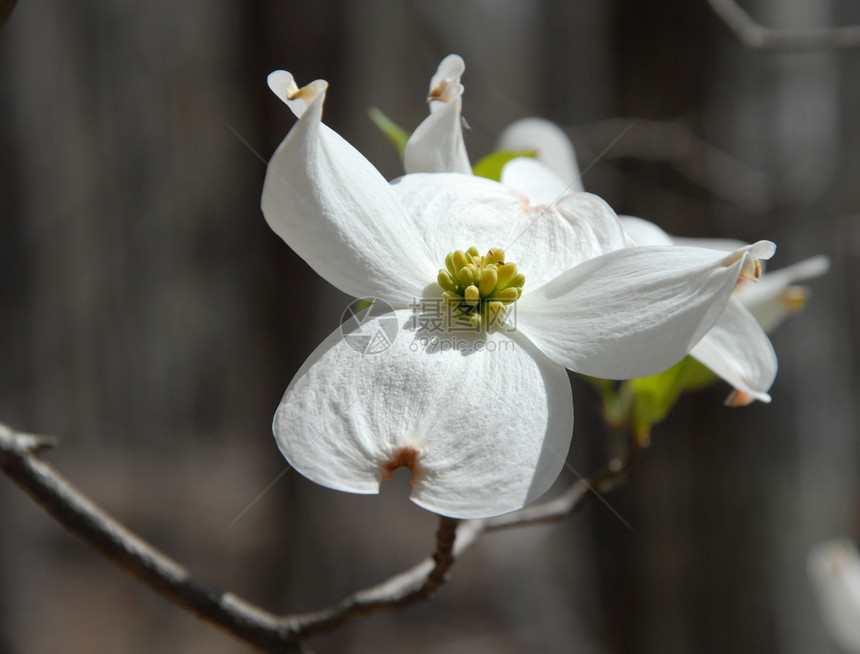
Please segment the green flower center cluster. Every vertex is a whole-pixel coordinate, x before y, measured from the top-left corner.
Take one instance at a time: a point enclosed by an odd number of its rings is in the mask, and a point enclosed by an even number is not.
[[[448,254],[445,259],[446,269],[440,269],[437,278],[437,282],[443,291],[442,295],[456,316],[465,320],[475,327],[494,325],[504,315],[506,308],[520,298],[525,280],[524,274],[518,272],[516,264],[504,261],[505,253],[501,248],[491,248],[483,257],[474,246],[465,251],[458,250]]]

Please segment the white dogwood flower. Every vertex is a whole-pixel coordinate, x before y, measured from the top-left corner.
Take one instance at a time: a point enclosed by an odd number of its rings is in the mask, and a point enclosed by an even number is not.
[[[451,54],[442,60],[431,80],[427,100],[431,112],[409,137],[404,150],[404,168],[407,173],[430,172],[458,172],[467,174],[472,172],[463,137],[462,100],[464,89],[461,78],[465,70],[465,63],[459,55]],[[534,151],[536,159],[552,171],[550,177],[563,180],[562,187],[569,193],[583,191],[578,164],[573,146],[562,130],[552,122],[537,118],[527,118],[515,122],[503,131],[497,143],[497,150],[512,152]],[[538,188],[547,185],[546,170],[542,169],[533,179],[537,186],[531,186],[529,196],[534,204],[550,203],[555,197],[545,198]]]
[[[778,271],[765,273],[758,283],[739,282],[724,313],[712,330],[691,350],[690,354],[735,388],[725,403],[734,406],[742,406],[756,400],[767,402],[771,400],[768,392],[777,374],[777,358],[766,332],[770,332],[788,315],[801,309],[808,296],[808,290],[793,283],[823,274],[830,265],[826,257],[818,256]],[[550,203],[568,192],[570,185],[580,186],[578,169],[572,147],[565,133],[551,122],[529,117],[508,127],[499,139],[499,148],[533,148],[538,153],[536,158],[520,158],[512,160],[502,170],[502,183],[521,189],[531,198]],[[656,225],[645,220],[624,216],[621,220],[627,234],[636,245],[682,245],[731,251],[743,246],[743,242],[725,239],[683,239],[670,236]]]
[[[720,318],[710,331],[690,350],[690,355],[734,387],[734,391],[727,400],[727,404],[735,406],[747,404],[755,400],[771,402],[768,392],[775,379],[778,367],[776,354],[768,337],[752,313],[743,304],[737,294],[733,294]],[[624,216],[620,219],[626,232],[637,245],[671,245],[675,243],[670,235],[654,224],[639,218]],[[721,249],[722,242],[714,240],[714,249]],[[767,273],[760,278],[767,279]],[[699,243],[707,241],[703,238]]]
[[[534,159],[544,167],[529,164],[530,158],[520,158],[503,173],[502,182],[511,185],[519,185],[529,190],[529,194],[535,203],[549,203],[556,199],[560,193],[581,192],[585,190],[582,181],[578,162],[573,145],[562,129],[554,123],[537,117],[531,117],[518,120],[506,127],[497,140],[497,150],[520,151],[532,150],[536,153]]]
[[[770,258],[775,246],[765,241],[728,253],[689,247],[629,247],[619,220],[605,202],[589,193],[570,193],[551,206],[534,206],[521,192],[494,181],[459,173],[409,174],[389,184],[363,156],[321,121],[327,83],[319,80],[299,89],[289,72],[278,71],[269,75],[269,85],[299,118],[268,164],[261,205],[270,227],[322,277],[350,296],[376,298],[394,308],[391,313],[350,322],[343,333],[335,332],[316,349],[290,384],[275,416],[274,431],[280,450],[295,469],[319,484],[348,492],[371,493],[400,466],[412,471],[412,501],[434,512],[460,518],[491,516],[518,509],[547,490],[563,467],[574,425],[571,394],[565,368],[608,379],[655,374],[678,362],[722,314],[738,276],[755,276],[759,258]],[[388,349],[373,355],[355,349],[351,336],[386,332],[385,320],[400,328]]]
[[[808,571],[815,590],[823,619],[829,635],[838,647],[847,654],[860,654],[860,555],[855,544],[847,539],[837,539],[817,545],[810,553],[808,559]]]
[[[729,406],[743,406],[755,400],[771,401],[767,393],[775,378],[777,370],[776,356],[766,334],[772,333],[786,317],[801,310],[809,297],[809,290],[795,283],[823,275],[829,268],[829,258],[819,255],[775,271],[766,270],[755,284],[740,279],[724,314],[714,327],[689,353],[734,387],[726,402]],[[639,245],[657,245],[670,243],[730,251],[743,246],[743,242],[726,239],[693,239],[672,237],[654,224],[639,218],[623,216],[621,221],[628,235]]]
[[[823,255],[818,255],[774,271],[768,270],[762,277],[759,284],[739,284],[735,291],[734,295],[755,317],[766,333],[771,333],[790,315],[803,309],[809,297],[809,289],[803,286],[798,286],[797,282],[805,281],[823,275],[829,270],[830,264],[829,258]]]

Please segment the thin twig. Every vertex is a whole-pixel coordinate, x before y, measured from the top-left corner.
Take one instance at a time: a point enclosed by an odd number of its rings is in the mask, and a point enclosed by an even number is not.
[[[37,457],[38,452],[55,444],[54,439],[17,433],[0,423],[0,469],[64,527],[141,581],[146,586],[175,604],[220,627],[237,638],[265,651],[281,653],[303,651],[300,641],[308,636],[332,630],[347,622],[381,609],[399,609],[430,598],[445,582],[460,548],[454,548],[458,520],[441,516],[433,557],[376,587],[359,592],[328,609],[303,615],[276,616],[232,594],[195,579],[186,569],[130,531],[94,504],[50,466]],[[464,544],[472,540],[467,533]]]
[[[379,610],[398,610],[430,598],[447,580],[448,574],[458,554],[454,547],[456,531],[459,521],[451,518],[441,517],[436,537],[437,543],[434,555],[406,572],[396,575],[378,586],[355,593],[333,606],[321,611],[291,617],[293,628],[300,636],[305,637],[336,629],[345,623]]]
[[[629,462],[615,462],[591,477],[577,481],[565,492],[554,499],[490,519],[461,521],[441,516],[433,556],[374,587],[360,591],[324,610],[304,614],[277,616],[234,595],[196,579],[183,567],[130,531],[94,504],[36,455],[43,449],[54,445],[53,439],[17,433],[0,423],[0,469],[63,526],[167,600],[217,626],[236,638],[264,651],[281,654],[308,651],[302,640],[336,628],[376,611],[401,609],[429,598],[445,583],[452,565],[484,532],[562,519],[580,507],[590,494],[606,491],[616,486],[629,468]]]
[[[860,47],[860,26],[782,30],[765,27],[758,23],[733,0],[707,0],[712,10],[729,28],[743,45],[757,50],[824,50]]]
[[[134,576],[142,583],[171,602],[222,628],[236,637],[265,651],[283,653],[302,652],[301,648],[294,636],[287,631],[277,617],[231,594],[197,580],[183,567],[141,539],[95,505],[51,467],[36,456],[36,451],[48,443],[44,439],[16,433],[0,423],[0,468],[65,528]]]
[[[492,531],[535,524],[560,521],[572,514],[582,507],[587,499],[593,495],[610,491],[621,484],[635,461],[638,450],[635,450],[626,460],[614,459],[605,467],[587,478],[581,478],[558,496],[542,503],[531,505],[512,513],[503,515],[483,521],[484,531]]]
[[[629,135],[606,154],[607,160],[630,158],[669,164],[689,180],[724,200],[750,210],[761,211],[770,207],[770,182],[764,172],[743,162],[696,135],[687,123],[680,119],[661,121],[625,118],[612,118],[571,128],[571,132],[575,134],[577,143],[583,143],[590,148],[608,138],[624,125],[631,127]]]

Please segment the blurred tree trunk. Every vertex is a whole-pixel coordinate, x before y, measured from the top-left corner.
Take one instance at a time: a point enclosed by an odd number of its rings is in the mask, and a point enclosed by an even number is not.
[[[684,398],[672,417],[655,430],[654,443],[619,502],[619,509],[638,530],[633,536],[604,516],[598,529],[610,591],[605,593],[616,652],[831,652],[806,575],[806,555],[815,542],[843,533],[853,522],[856,485],[856,451],[852,426],[850,360],[838,353],[850,350],[850,335],[833,316],[845,316],[838,300],[848,292],[842,279],[850,279],[835,256],[835,270],[819,283],[808,310],[785,325],[774,338],[781,368],[772,405],[729,410],[718,405],[723,388]],[[625,189],[626,200],[615,208],[654,219],[671,231],[687,235],[774,239],[781,246],[771,265],[776,269],[818,253],[840,254],[844,205],[834,201],[840,152],[856,152],[857,140],[848,141],[836,55],[824,53],[758,53],[742,48],[703,7],[648,2],[618,10],[618,55],[623,115],[688,118],[713,144],[767,173],[771,192],[760,204],[773,207],[767,212],[752,212],[710,197],[680,198],[668,189],[679,184],[670,174],[658,181],[663,190],[650,196],[641,179],[654,179],[654,167],[639,166],[640,181]],[[766,25],[777,27],[819,27],[834,23],[829,4],[806,0],[764,0],[744,6]]]
[[[312,288],[287,282],[302,265],[285,257],[287,249],[267,228],[258,207],[264,166],[247,147],[265,149],[285,132],[263,139],[259,117],[269,63],[256,53],[259,34],[250,35],[251,12],[230,2],[143,3],[29,1],[19,5],[2,32],[2,167],[2,315],[0,419],[25,430],[62,437],[56,456],[69,476],[129,524],[216,583],[228,584],[261,600],[279,600],[283,592],[273,582],[288,556],[283,540],[283,507],[274,501],[230,531],[224,529],[284,466],[271,440],[271,416],[290,377],[315,339],[314,326],[300,316]],[[177,651],[197,641],[197,651],[219,651],[229,639],[153,598],[70,539],[11,490],[2,533],[5,624],[20,651],[93,651],[101,642],[107,651]],[[60,615],[71,626],[46,628],[27,615]],[[247,566],[242,574],[230,573],[232,555]],[[254,562],[268,562],[266,575],[254,570]],[[244,76],[253,67],[260,71],[252,81]]]

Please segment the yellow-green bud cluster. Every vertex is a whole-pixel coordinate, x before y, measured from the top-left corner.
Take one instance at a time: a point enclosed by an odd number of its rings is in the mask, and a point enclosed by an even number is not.
[[[505,253],[501,248],[491,248],[483,257],[474,246],[465,251],[457,250],[447,255],[445,261],[446,268],[438,271],[437,282],[443,291],[442,296],[447,300],[453,311],[476,327],[494,325],[509,305],[516,301],[521,296],[525,278],[523,274],[518,272],[516,264],[504,261]]]

